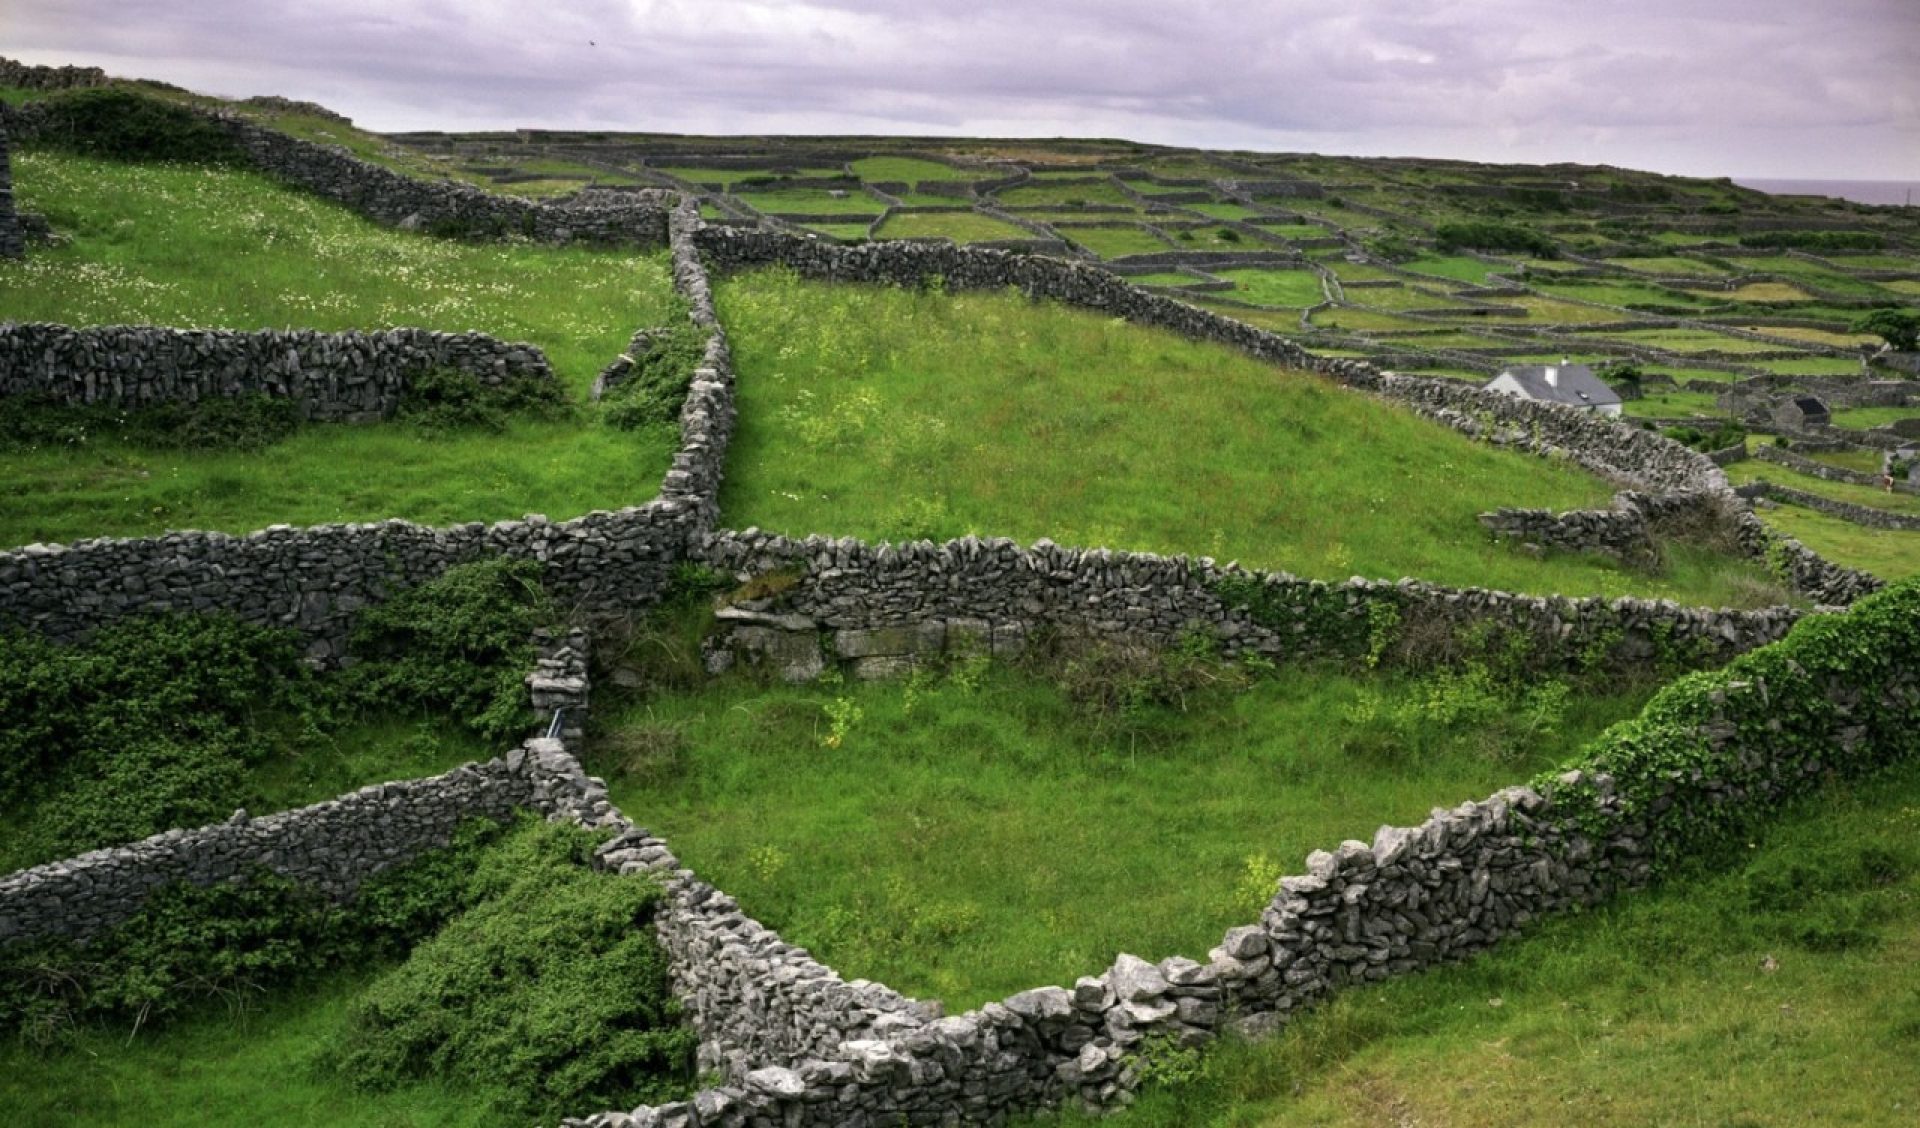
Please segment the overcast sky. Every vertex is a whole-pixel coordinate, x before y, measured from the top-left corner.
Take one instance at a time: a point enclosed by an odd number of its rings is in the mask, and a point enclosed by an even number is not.
[[[0,54],[38,63],[80,63],[229,96],[273,93],[321,102],[376,130],[577,127],[696,133],[842,133],[1118,137],[1177,145],[1534,162],[1581,161],[1692,175],[1920,180],[1920,0],[931,0],[0,0]]]

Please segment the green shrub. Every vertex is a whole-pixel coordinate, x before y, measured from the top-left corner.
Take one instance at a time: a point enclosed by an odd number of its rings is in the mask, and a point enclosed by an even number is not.
[[[36,396],[21,396],[10,401],[6,412],[0,414],[0,451],[28,451],[45,447],[82,447],[101,437],[156,450],[263,449],[289,436],[301,425],[297,408],[291,400],[264,395],[247,395],[234,397],[216,396],[189,402],[171,402],[133,410],[111,405],[71,405]]]
[[[1787,230],[1754,233],[1742,236],[1739,241],[1743,246],[1765,248],[1819,250],[1879,250],[1883,244],[1883,238],[1876,233],[1857,231],[1796,231]]]
[[[1502,251],[1531,254],[1537,257],[1550,259],[1558,256],[1558,248],[1551,239],[1533,229],[1517,225],[1483,221],[1440,223],[1434,232],[1438,248],[1444,253],[1464,248],[1488,251]]]
[[[60,1044],[83,1023],[126,1023],[137,1029],[156,1024],[214,998],[242,1010],[252,996],[323,971],[369,960],[395,958],[468,902],[468,881],[485,847],[504,833],[501,825],[479,819],[461,826],[449,845],[370,878],[350,905],[338,906],[312,890],[263,870],[244,882],[201,887],[180,883],[156,890],[139,912],[115,929],[85,945],[51,942],[0,949],[0,1029],[46,1047]]]
[[[526,376],[490,385],[482,382],[474,373],[451,367],[432,367],[411,375],[394,413],[396,418],[410,423],[428,435],[475,429],[500,433],[515,416],[551,416],[564,406],[564,395],[557,381]]]
[[[518,1117],[550,1122],[563,1116],[675,1098],[690,1086],[695,1037],[682,1023],[669,989],[666,961],[647,925],[664,893],[648,880],[597,873],[584,865],[596,840],[590,833],[560,824],[540,824],[517,835],[480,861],[468,885],[474,905],[363,994],[327,1057],[330,1067],[357,1086],[380,1091],[425,1078],[490,1091],[505,1110]]]
[[[254,721],[260,711],[308,709],[312,679],[299,666],[290,634],[247,626],[225,616],[172,616],[122,621],[101,631],[87,646],[67,648],[27,634],[0,637],[0,806],[14,808],[36,800],[36,818],[24,829],[16,825],[7,853],[14,857],[58,857],[183,826],[203,824],[228,814],[235,795],[244,795],[247,769],[265,758],[271,746]]]
[[[349,640],[349,653],[366,661],[342,672],[352,700],[361,705],[447,713],[484,738],[513,739],[533,723],[523,679],[534,658],[531,631],[553,619],[555,613],[540,581],[540,565],[530,561],[493,558],[457,566],[362,613]]]
[[[163,160],[222,165],[241,163],[245,154],[225,129],[205,115],[175,104],[120,89],[106,88],[68,92],[46,100],[44,122],[35,139],[38,144],[83,155],[137,161]]]
[[[1785,801],[1831,776],[1855,776],[1920,753],[1920,729],[1913,726],[1914,675],[1920,661],[1920,580],[1908,580],[1861,601],[1844,614],[1803,618],[1784,641],[1746,654],[1721,670],[1687,675],[1660,691],[1639,718],[1614,727],[1569,766],[1587,774],[1579,784],[1561,785],[1554,771],[1534,781],[1576,825],[1602,822],[1593,773],[1610,774],[1626,815],[1643,819],[1656,873],[1671,868],[1692,857],[1744,844],[1746,830]]]
[[[675,423],[696,369],[704,357],[706,336],[688,320],[651,333],[646,348],[631,357],[632,365],[624,380],[606,394],[604,415],[605,423],[619,430],[632,430],[642,426]]]

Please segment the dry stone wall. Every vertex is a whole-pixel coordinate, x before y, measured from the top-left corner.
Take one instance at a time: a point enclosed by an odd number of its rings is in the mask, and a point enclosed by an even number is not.
[[[1655,879],[1659,859],[1683,856],[1697,829],[1741,824],[1816,786],[1836,770],[1857,769],[1916,751],[1910,718],[1920,707],[1920,664],[1909,590],[1869,621],[1835,623],[1822,641],[1671,689],[1649,710],[1662,741],[1685,744],[1690,771],[1651,770],[1641,734],[1597,745],[1578,769],[1443,810],[1414,827],[1382,826],[1372,837],[1308,856],[1305,874],[1286,878],[1257,923],[1229,929],[1204,961],[1176,956],[1154,963],[1122,953],[1108,969],[1067,986],[1040,986],[960,1016],[916,1018],[911,1010],[894,1011],[866,1029],[848,1022],[849,1036],[826,1054],[730,1063],[725,1083],[685,1101],[567,1121],[590,1128],[996,1122],[1035,1107],[1076,1102],[1105,1109],[1124,1104],[1138,1077],[1134,1057],[1157,1039],[1195,1046],[1229,1030],[1265,1034],[1340,989],[1470,957],[1551,913],[1600,902]],[[1883,658],[1869,681],[1834,656],[1854,649]],[[776,1041],[788,1011],[763,1011],[762,1045]]]
[[[968,538],[944,544],[872,545],[817,536],[796,540],[750,530],[716,534],[697,544],[707,565],[745,577],[780,575],[794,581],[773,601],[734,608],[720,619],[736,653],[767,658],[793,678],[817,675],[827,657],[846,659],[858,674],[878,674],[950,648],[1014,650],[1042,627],[1091,638],[1169,646],[1196,632],[1217,640],[1225,654],[1288,661],[1355,657],[1374,645],[1375,606],[1390,606],[1406,639],[1450,637],[1475,624],[1494,624],[1542,642],[1541,665],[1639,664],[1664,655],[1712,665],[1782,637],[1802,613],[1789,607],[1742,611],[1683,608],[1669,601],[1519,595],[1481,589],[1455,589],[1411,580],[1324,582],[1218,565],[1207,559],[1063,548],[1044,540],[1024,549],[1009,540]]]
[[[351,897],[369,876],[447,844],[459,823],[478,816],[503,820],[532,801],[531,780],[498,758],[482,764],[468,764],[438,777],[372,786],[314,806],[255,818],[240,810],[227,822],[191,830],[172,830],[127,846],[103,849],[0,877],[0,946],[44,940],[85,940],[131,917],[156,888],[182,882],[203,886],[244,879],[260,867],[341,900]]]
[[[25,253],[25,233],[18,214],[13,197],[8,139],[4,124],[0,122],[0,258],[18,258]]]
[[[96,87],[106,85],[110,79],[102,69],[93,67],[65,66],[55,67],[34,65],[0,57],[0,87],[37,90],[57,90]]]
[[[60,640],[76,640],[121,617],[153,613],[223,611],[258,625],[296,629],[305,639],[310,659],[335,659],[357,610],[431,578],[454,565],[493,555],[540,561],[546,582],[562,598],[585,609],[618,612],[646,606],[682,553],[697,513],[685,502],[665,500],[614,512],[598,511],[564,523],[533,516],[526,520],[432,528],[400,520],[299,528],[280,526],[241,536],[212,532],[180,532],[154,538],[85,540],[69,545],[30,545],[0,554],[0,628],[24,628]]]
[[[1809,492],[1769,482],[1761,479],[1739,489],[1741,495],[1747,497],[1764,497],[1779,502],[1823,512],[1864,527],[1904,531],[1920,531],[1920,517],[1837,500]]]
[[[326,333],[309,330],[190,330],[143,326],[73,327],[43,323],[0,324],[0,396],[37,396],[70,405],[102,403],[137,409],[162,403],[256,394],[293,400],[308,420],[365,422],[390,417],[412,379],[434,368],[464,371],[490,387],[528,379],[553,385],[554,377],[545,355],[534,345],[507,343],[477,332],[453,333],[404,328],[369,332]]]
[[[575,202],[548,203],[495,193],[461,182],[420,180],[358,158],[344,148],[310,142],[258,124],[237,113],[197,111],[216,123],[230,135],[254,168],[383,224],[467,238],[522,237],[545,243],[581,243],[616,246],[657,247],[666,241],[666,217],[678,196],[669,190],[647,190],[616,194],[596,194]],[[45,117],[35,103],[4,109],[4,119],[18,144],[33,141]]]

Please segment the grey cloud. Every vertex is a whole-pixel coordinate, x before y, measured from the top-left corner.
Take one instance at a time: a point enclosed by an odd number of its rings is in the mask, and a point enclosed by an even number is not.
[[[1920,9],[1909,0],[1626,0],[1577,6],[1546,0],[1282,0],[1172,4],[1142,0],[977,0],[966,5],[908,5],[880,0],[557,0],[539,7],[503,0],[398,4],[381,0],[58,0],[9,16],[11,52],[38,61],[100,62],[112,69],[231,94],[275,92],[327,101],[377,129],[538,125],[724,132],[1081,133],[1185,144],[1533,160],[1581,159],[1690,172],[1830,176],[1920,176]]]

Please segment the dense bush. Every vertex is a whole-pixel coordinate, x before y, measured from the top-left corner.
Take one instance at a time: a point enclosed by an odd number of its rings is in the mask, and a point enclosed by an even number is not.
[[[1748,433],[1741,424],[1728,420],[1709,428],[1683,426],[1668,428],[1662,431],[1665,436],[1696,451],[1709,452],[1724,450],[1744,442]]]
[[[179,105],[122,89],[103,88],[68,92],[44,101],[42,123],[34,139],[40,144],[83,155],[128,160],[165,160],[213,164],[238,163],[244,154],[230,135],[209,117]]]
[[[486,845],[502,836],[502,826],[479,819],[460,828],[449,846],[370,878],[352,904],[339,907],[316,893],[263,870],[244,883],[198,887],[182,883],[156,890],[140,911],[115,930],[85,945],[57,942],[0,949],[0,1028],[40,1045],[58,1045],[82,1023],[114,1023],[146,1027],[214,998],[241,1009],[253,995],[329,969],[396,957],[472,900],[468,883]]]
[[[1920,582],[1911,579],[1861,601],[1844,614],[1803,618],[1784,641],[1742,656],[1722,670],[1688,675],[1661,691],[1638,718],[1612,729],[1570,766],[1588,773],[1579,785],[1561,785],[1553,772],[1534,782],[1568,818],[1602,824],[1594,773],[1609,774],[1627,817],[1643,820],[1657,869],[1669,869],[1695,853],[1733,848],[1745,842],[1747,830],[1787,799],[1807,791],[1829,776],[1853,776],[1920,754],[1920,728],[1913,724],[1920,688]]]
[[[108,405],[71,405],[36,396],[15,397],[0,416],[0,450],[23,451],[46,447],[81,447],[102,438],[159,450],[262,449],[292,434],[301,425],[296,405],[289,399],[260,395],[234,397],[212,397],[190,402],[172,402],[134,409]]]
[[[1883,244],[1882,236],[1870,232],[1852,231],[1800,231],[1785,230],[1753,233],[1740,237],[1742,246],[1762,248],[1819,250],[1879,250]]]
[[[357,1086],[381,1091],[426,1078],[491,1092],[507,1112],[548,1123],[563,1116],[669,1099],[684,1094],[692,1075],[693,1033],[681,1024],[669,987],[665,960],[647,924],[663,894],[651,881],[596,873],[585,865],[594,836],[560,823],[530,827],[484,857],[466,885],[472,907],[372,986],[358,1002],[329,1056],[330,1066]]]
[[[704,357],[705,335],[689,321],[650,332],[645,348],[630,356],[632,364],[622,381],[609,391],[604,401],[606,423],[620,430],[630,430],[652,424],[671,424],[677,419],[696,368]]]
[[[1445,253],[1464,248],[1487,251],[1502,251],[1531,254],[1541,258],[1556,258],[1559,250],[1552,240],[1539,232],[1519,225],[1480,221],[1438,224],[1434,232],[1438,248]]]
[[[530,561],[495,558],[461,565],[361,613],[349,642],[349,653],[364,661],[341,674],[352,700],[360,704],[406,711],[424,710],[451,715],[478,734],[490,738],[513,738],[533,722],[522,678],[533,662],[532,631],[552,618],[554,612],[540,581],[540,565]]]
[[[502,433],[515,416],[551,416],[564,407],[564,396],[558,382],[528,377],[487,385],[471,372],[449,367],[432,367],[411,375],[394,416],[429,434],[475,429]]]
[[[359,664],[323,678],[301,666],[291,634],[248,626],[225,616],[170,616],[123,620],[81,646],[62,646],[28,634],[0,635],[0,808],[13,822],[0,853],[2,870],[222,819],[240,806],[258,806],[254,769],[277,756],[296,755],[329,732],[369,712],[445,715],[488,739],[514,739],[533,723],[522,679],[533,661],[530,633],[551,615],[533,563],[493,560],[464,565],[362,613],[351,642]]]
[[[88,646],[66,648],[26,634],[0,637],[0,807],[13,808],[37,800],[34,821],[13,827],[6,853],[12,859],[58,857],[180,826],[200,825],[226,815],[247,796],[246,773],[272,749],[255,721],[262,711],[304,711],[312,702],[310,679],[300,667],[289,635],[245,626],[229,618],[183,616],[123,621],[102,631]]]

